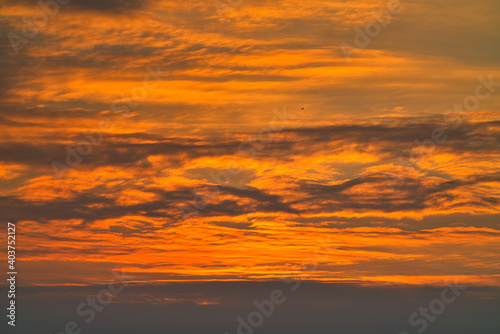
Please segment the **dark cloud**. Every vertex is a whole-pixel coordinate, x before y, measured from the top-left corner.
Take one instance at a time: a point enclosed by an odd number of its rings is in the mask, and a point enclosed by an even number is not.
[[[255,228],[256,227],[252,227],[252,223],[251,222],[247,222],[239,223],[228,221],[213,221],[209,223],[218,226],[228,227],[243,230],[254,230]]]
[[[81,166],[121,166],[134,165],[153,155],[163,155],[171,157],[173,163],[178,164],[188,160],[203,157],[230,155],[245,157],[250,156],[244,152],[263,144],[265,149],[255,149],[256,158],[285,158],[290,156],[311,154],[311,149],[320,152],[325,149],[341,152],[345,149],[343,143],[358,144],[356,148],[359,152],[382,153],[388,161],[403,156],[408,160],[412,150],[418,147],[414,140],[421,141],[432,138],[432,130],[441,128],[449,138],[444,142],[435,144],[435,149],[457,154],[467,152],[475,154],[491,154],[499,151],[500,134],[487,130],[491,126],[496,126],[495,122],[473,123],[463,123],[457,130],[439,123],[407,122],[403,124],[385,125],[337,125],[312,128],[303,128],[289,129],[282,131],[277,139],[254,144],[248,144],[259,133],[248,133],[241,139],[222,139],[216,136],[197,139],[178,138],[146,133],[118,134],[103,133],[103,142],[93,147],[93,152],[88,156],[82,158]],[[53,161],[65,163],[68,151],[67,146],[55,142],[43,144],[37,144],[19,141],[18,142],[0,143],[0,160],[6,162],[36,165],[49,167]],[[69,145],[74,151],[78,142],[88,140],[82,132],[71,137],[73,143]],[[22,127],[32,124],[5,119],[6,125]],[[52,139],[68,140],[64,136]],[[138,141],[149,141],[146,143],[133,143]],[[241,144],[243,151],[238,151]],[[50,124],[41,124],[46,127]]]
[[[28,127],[37,126],[37,123],[27,122],[16,121],[0,116],[0,126],[19,127]]]
[[[383,172],[356,175],[334,185],[304,180],[292,180],[289,186],[291,193],[286,197],[270,194],[257,188],[234,184],[221,186],[216,186],[221,195],[230,195],[237,198],[209,204],[198,210],[204,216],[228,215],[233,216],[254,212],[292,212],[298,214],[354,210],[358,212],[401,212],[474,207],[480,209],[492,209],[500,205],[500,199],[493,195],[469,193],[471,188],[490,182],[498,182],[500,178],[498,174],[473,175],[460,178],[447,177],[436,183],[427,184],[413,175],[396,175],[393,184]],[[271,159],[278,162],[288,161],[291,156],[308,156],[325,150],[343,152],[343,143],[356,144],[358,151],[378,154],[383,153],[387,162],[399,163],[395,158],[402,153],[409,155],[416,138],[424,139],[439,123],[389,120],[387,125],[341,125],[312,128],[297,128],[283,131],[276,140],[265,143],[265,149],[258,151],[255,159]],[[157,134],[141,133],[119,134],[104,134],[103,142],[95,148],[90,155],[82,157],[82,163],[75,167],[84,170],[108,166],[141,168],[145,170],[152,168],[147,157],[164,155],[171,166],[180,167],[186,162],[200,157],[245,156],[238,152],[238,147],[247,141],[238,138],[252,138],[253,133],[242,134],[220,141],[218,137],[194,138],[167,137]],[[168,191],[152,186],[142,187],[129,184],[125,186],[157,194],[160,200],[126,206],[117,204],[115,200],[89,194],[110,191],[98,186],[88,193],[75,193],[74,199],[56,199],[41,204],[20,199],[14,196],[3,196],[3,216],[13,219],[26,219],[45,222],[55,219],[82,219],[85,224],[97,219],[118,218],[124,215],[145,212],[146,216],[167,218],[180,224],[183,218],[160,212],[164,207],[178,212],[177,206],[193,206],[195,197],[200,195],[199,190],[191,189]],[[65,164],[67,155],[67,146],[56,142],[40,144],[23,142],[0,143],[0,161],[34,166],[56,177],[51,165],[55,161]],[[486,130],[496,122],[474,124],[465,123],[438,148],[453,153],[491,154],[498,152],[495,134]],[[125,234],[140,233],[148,228],[113,227],[114,232]],[[208,177],[210,170],[198,170],[197,178],[205,181],[207,186],[214,186],[215,179]],[[351,191],[356,188],[370,186],[374,191],[363,193]],[[308,203],[308,209],[291,210],[292,206]],[[75,143],[86,138],[82,133],[71,138]],[[12,127],[25,127],[24,122],[9,122]],[[237,199],[250,200],[246,206],[240,206]],[[460,198],[459,192],[472,194],[466,198]],[[87,209],[92,205],[99,205],[100,209]],[[379,151],[375,152],[367,150],[368,145]],[[213,173],[221,172],[214,168]],[[76,145],[70,145],[74,150]],[[61,181],[64,186],[64,176]]]
[[[116,14],[129,13],[143,8],[147,6],[148,0],[143,1],[139,0],[108,0],[104,1],[96,0],[69,0],[65,5],[59,5],[60,10],[85,10],[92,11],[109,14]],[[24,0],[18,1],[8,0],[13,3],[17,3],[21,2],[28,5],[38,8],[40,2],[36,0]]]
[[[462,200],[462,193],[453,190],[466,192],[469,187],[483,183],[500,181],[500,175],[475,176],[462,180],[446,180],[437,184],[427,185],[418,179],[409,177],[392,186],[384,174],[372,174],[341,182],[336,185],[329,185],[307,182],[301,182],[298,186],[298,191],[307,194],[299,200],[296,200],[290,203],[309,203],[317,207],[312,212],[333,212],[347,210],[356,210],[356,212],[369,212],[373,211],[386,212],[409,211],[421,212],[425,209],[433,209],[466,208],[470,206],[493,209],[500,204],[500,198],[482,195],[476,195],[477,201]],[[368,185],[377,187],[379,191],[353,194],[348,191],[359,185]],[[309,213],[310,210],[303,210]]]
[[[185,205],[193,206],[194,200],[197,194],[193,189],[189,189],[174,191],[167,191],[153,187],[140,189],[141,190],[155,193],[161,198],[146,203],[126,205],[118,203],[113,199],[88,193],[75,193],[75,197],[71,199],[64,199],[60,198],[49,201],[40,202],[24,200],[15,196],[1,196],[0,214],[13,221],[20,220],[29,220],[48,223],[52,220],[79,219],[83,220],[82,227],[91,222],[102,219],[119,218],[128,215],[135,215],[141,211],[145,217],[161,218],[165,220],[165,226],[182,223],[184,218],[179,208]],[[200,210],[200,214],[208,216],[221,215],[229,215],[233,216],[253,212],[283,212],[289,207],[282,203],[280,196],[270,195],[258,189],[238,189],[230,187],[219,187],[219,192],[233,195],[238,198],[251,200],[250,204],[244,207],[239,205],[237,200],[226,200],[216,204],[211,204],[207,207]],[[147,223],[143,223],[133,227],[113,226],[110,231],[125,234],[137,234],[155,230]],[[95,188],[92,192],[98,192],[99,188]],[[165,208],[169,212],[164,212]]]

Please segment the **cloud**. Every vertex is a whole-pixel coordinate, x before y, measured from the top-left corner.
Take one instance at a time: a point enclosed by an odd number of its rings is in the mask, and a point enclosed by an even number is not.
[[[7,37],[2,39],[2,65],[0,72],[0,164],[0,216],[21,223],[26,262],[72,260],[92,266],[91,262],[126,263],[145,281],[205,279],[272,279],[295,268],[314,253],[320,237],[331,236],[336,242],[335,257],[313,273],[314,279],[389,282],[432,282],[451,274],[477,275],[476,282],[492,282],[496,264],[499,205],[499,96],[493,93],[455,127],[442,116],[473,93],[480,75],[498,80],[498,45],[493,27],[498,20],[497,1],[482,0],[473,4],[445,1],[437,5],[429,1],[403,4],[404,8],[381,33],[347,62],[339,50],[340,42],[352,43],[356,27],[362,28],[387,1],[330,2],[320,1],[244,1],[221,19],[210,1],[70,1],[15,53]],[[23,35],[23,24],[40,8],[37,1],[5,2],[0,30]],[[86,132],[102,133],[102,141],[58,179],[51,163],[68,164],[87,137]],[[148,66],[170,72],[158,85],[140,97]],[[65,282],[93,282],[96,271],[77,277],[60,273]],[[434,130],[443,129],[447,140],[420,148],[418,142],[430,142]],[[112,107],[117,101],[134,105],[128,116]],[[292,117],[282,122],[276,118],[286,107]],[[262,133],[284,125],[268,141]],[[187,207],[199,214],[186,218],[180,210]],[[242,153],[241,146],[253,148],[255,154]],[[112,123],[108,129],[100,125],[106,118]],[[234,175],[228,173],[229,166],[238,167]],[[58,262],[53,270],[66,267]]]
[[[122,14],[126,13],[129,14],[136,10],[142,9],[147,6],[147,1],[129,0],[112,0],[108,1],[90,0],[71,0],[62,6],[63,10],[83,10],[101,13],[112,14]],[[38,1],[30,0],[24,0],[20,1],[11,1],[11,3],[16,4],[22,3],[33,8],[37,8],[39,5]]]

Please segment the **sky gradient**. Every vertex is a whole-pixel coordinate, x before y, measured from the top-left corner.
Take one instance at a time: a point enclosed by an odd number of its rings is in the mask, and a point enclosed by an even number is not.
[[[467,297],[499,301],[500,273],[500,4],[497,0],[389,1],[208,1],[72,0],[43,8],[36,0],[6,1],[1,5],[0,30],[0,212],[3,241],[8,221],[18,223],[19,284],[39,299],[44,288],[54,289],[54,295],[64,295],[64,287],[73,287],[73,297],[83,295],[82,289],[108,283],[113,269],[129,272],[137,289],[195,286],[203,300],[211,301],[222,283],[267,292],[265,284],[287,277],[301,277],[315,289],[354,289],[358,299],[396,287],[429,293],[455,280],[484,292]],[[484,322],[483,334],[498,330],[499,317]],[[142,294],[130,294],[122,303],[136,303]],[[351,329],[340,326],[339,333],[363,332],[370,329]],[[178,298],[197,313],[189,296]],[[315,332],[322,333],[329,325],[321,319]],[[279,327],[284,332],[293,332],[293,324]],[[303,298],[315,304],[315,295]],[[192,333],[177,326],[177,333]]]

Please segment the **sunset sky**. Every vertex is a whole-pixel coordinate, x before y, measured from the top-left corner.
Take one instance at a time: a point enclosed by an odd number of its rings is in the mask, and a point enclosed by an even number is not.
[[[431,291],[454,280],[477,289],[469,304],[496,301],[496,326],[490,317],[481,334],[499,332],[500,279],[500,2],[496,0],[450,0],[272,1],[68,0],[46,6],[30,0],[5,0],[0,7],[1,66],[0,71],[0,212],[3,241],[8,220],[17,224],[19,273],[18,285],[26,288],[25,302],[67,294],[77,299],[113,278],[111,270],[125,270],[133,279],[134,289],[121,299],[122,307],[141,299],[156,304],[223,305],[229,289],[256,289],[253,284],[270,284],[286,277],[301,277],[312,284],[311,292],[348,285],[360,300],[392,286]],[[235,331],[237,318],[230,315],[227,326],[213,332]],[[174,293],[176,284],[185,292],[192,284],[196,298]],[[65,322],[53,323],[37,319],[55,333]],[[192,333],[177,323],[171,333]],[[168,298],[152,299],[154,287]],[[397,318],[407,328],[408,311]],[[315,305],[315,293],[304,297]],[[255,297],[243,300],[249,308]]]

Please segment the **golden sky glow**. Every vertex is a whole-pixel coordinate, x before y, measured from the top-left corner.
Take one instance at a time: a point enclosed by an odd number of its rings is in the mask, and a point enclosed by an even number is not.
[[[23,17],[30,17],[41,10],[33,1],[7,1],[2,10],[2,69],[0,124],[0,173],[1,219],[17,221],[23,271],[22,284],[89,284],[107,281],[109,275],[101,269],[126,268],[140,282],[211,280],[272,280],[288,275],[329,282],[435,284],[458,277],[469,284],[500,286],[500,106],[499,21],[497,0],[480,0],[472,7],[454,5],[454,1],[439,1],[449,16],[445,21],[433,8],[435,1],[401,1],[402,10],[365,48],[358,48],[347,61],[339,45],[355,45],[356,28],[362,28],[388,6],[386,1],[244,1],[220,17],[210,1],[129,1],[127,6],[72,0],[15,51],[7,37],[9,31],[23,37]],[[306,271],[305,264],[318,264]]]

